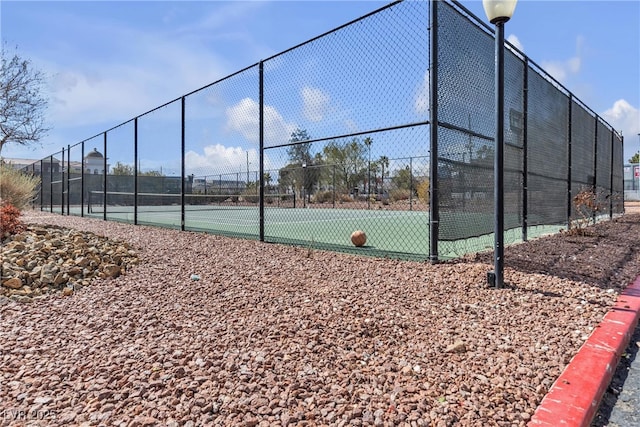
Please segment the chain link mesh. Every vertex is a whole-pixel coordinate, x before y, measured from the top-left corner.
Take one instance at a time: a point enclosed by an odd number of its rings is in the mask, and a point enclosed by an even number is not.
[[[39,197],[45,210],[215,233],[373,255],[433,260],[429,222],[438,223],[438,258],[447,258],[492,247],[494,220],[495,85],[494,36],[481,21],[453,2],[405,2],[391,4],[358,20],[274,56],[74,146],[44,159],[38,167],[43,181]],[[571,198],[586,188],[597,192],[604,216],[623,212],[622,139],[611,128],[515,48],[505,50],[504,149],[504,192],[506,244],[550,230],[548,226],[566,225],[577,214]],[[438,141],[430,141],[430,76],[437,71]],[[431,31],[437,28],[437,63],[429,70]],[[363,248],[354,248],[349,236],[360,228],[369,236]],[[438,22],[430,22],[430,7],[437,7]],[[432,147],[437,148],[438,159],[431,159]],[[429,206],[432,197],[439,206]]]
[[[82,175],[83,169],[83,162],[82,143],[78,143],[70,147],[67,153],[67,161],[66,170],[69,171],[67,195],[67,210],[69,215],[81,215],[82,213],[79,207],[83,205],[82,201],[83,187],[83,179]]]
[[[612,214],[620,214],[624,213],[624,181],[623,142],[621,136],[614,132],[613,133],[613,151],[612,149],[613,165],[612,172],[613,176],[612,199],[611,204],[612,210]]]
[[[568,117],[569,105],[567,96],[561,92],[543,76],[534,72],[530,72],[528,80],[527,134],[528,138],[527,148],[528,174],[528,209],[530,225],[545,225],[566,223],[567,219],[566,215],[568,203]],[[552,154],[554,161],[549,161]]]
[[[260,131],[259,110],[260,106],[259,91],[259,66],[253,66],[219,82],[189,95],[185,99],[185,166],[187,181],[191,189],[191,194],[204,196],[186,201],[188,207],[185,212],[185,228],[192,230],[204,230],[220,234],[226,234],[258,239],[259,235],[257,208],[259,195],[259,145]],[[212,212],[202,212],[196,207],[211,204]],[[277,117],[269,113],[268,108],[264,119],[278,121]],[[224,216],[225,211],[213,210],[214,207],[227,209]]]
[[[265,61],[265,148],[287,143],[295,128],[304,129],[315,138],[325,138],[425,121],[428,113],[428,4],[424,2],[404,2],[385,9],[373,15]],[[272,111],[277,111],[282,119],[276,120],[271,117]]]

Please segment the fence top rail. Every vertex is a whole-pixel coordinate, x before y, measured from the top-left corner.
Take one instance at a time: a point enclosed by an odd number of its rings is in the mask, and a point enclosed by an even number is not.
[[[372,11],[364,15],[332,29],[301,43],[284,50],[269,57],[261,61],[264,62],[274,59],[279,56],[283,55],[291,51],[313,42],[326,36],[336,32],[353,24],[357,22],[361,21],[382,11],[390,8],[398,4],[403,2],[405,0],[396,0],[388,4]]]
[[[409,127],[423,126],[429,124],[429,121],[420,121],[422,122],[417,122],[389,127],[374,129],[351,133],[333,136],[291,142],[265,147],[265,150],[279,148],[312,143],[328,141],[364,135],[401,129]]]

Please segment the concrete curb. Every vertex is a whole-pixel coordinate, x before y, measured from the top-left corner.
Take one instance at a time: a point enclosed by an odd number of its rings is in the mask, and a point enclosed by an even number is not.
[[[573,426],[588,427],[596,413],[603,395],[610,383],[619,360],[628,344],[640,317],[640,276],[623,291],[614,305],[558,378],[542,401],[529,423],[528,427],[547,426]]]

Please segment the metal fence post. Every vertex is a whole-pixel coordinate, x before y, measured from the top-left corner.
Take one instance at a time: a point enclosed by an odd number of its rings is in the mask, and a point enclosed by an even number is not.
[[[104,153],[103,162],[103,220],[107,221],[107,170],[108,166],[107,159],[107,132],[104,132],[103,137],[103,149]]]
[[[185,229],[185,190],[186,192],[185,183],[185,147],[186,143],[185,138],[185,102],[186,98],[184,95],[181,99],[181,230],[184,231]]]
[[[42,158],[40,161],[40,175],[41,179],[40,190],[40,211],[43,211],[44,207],[44,190],[43,179],[44,175],[43,160]]]
[[[264,242],[265,238],[264,198],[264,65],[263,61],[260,61],[259,66],[259,176],[259,240]]]
[[[50,193],[49,197],[50,201],[50,212],[53,212],[53,160],[54,158],[52,154],[49,158],[50,179]]]
[[[613,208],[614,188],[613,190],[614,176],[613,172],[614,164],[614,132],[611,128],[611,145],[610,173],[609,206],[609,218],[612,219],[613,217]]]
[[[567,182],[567,193],[568,197],[567,204],[567,220],[568,228],[572,227],[571,226],[572,200],[572,112],[573,96],[570,92],[569,97],[569,108],[568,115],[569,119],[568,124],[568,159]]]
[[[84,157],[85,149],[85,144],[83,140],[81,143],[81,174],[80,178],[81,183],[80,198],[80,205],[81,217],[84,217],[84,207],[85,183],[84,179],[85,173],[85,161]]]
[[[431,0],[430,5],[430,34],[429,53],[430,57],[429,76],[429,93],[430,115],[429,119],[430,125],[430,169],[429,173],[430,177],[429,212],[429,233],[430,237],[429,248],[429,258],[432,263],[438,262],[439,215],[438,184],[438,93],[437,85],[438,79],[438,0]]]
[[[528,90],[529,92],[528,83],[529,61],[528,57],[525,57],[525,63],[523,81],[523,132],[523,184],[522,189],[523,193],[522,204],[522,240],[527,242],[528,238]]]
[[[138,146],[138,117],[135,117],[134,122],[134,225],[138,225],[138,181],[139,169]]]
[[[594,146],[594,157],[593,168],[594,166],[593,173],[594,171],[593,180],[593,188],[594,196],[597,197],[597,183],[598,185],[597,176],[598,169],[597,165],[598,161],[597,155],[598,157],[598,117],[597,115],[594,117],[595,121]],[[593,213],[593,219],[595,223],[596,218],[596,214],[595,209]]]
[[[60,178],[61,178],[60,182],[61,186],[60,200],[61,204],[61,215],[64,215],[65,209],[65,200],[64,196],[65,192],[65,184],[64,186],[65,178],[65,149],[66,148],[62,147],[61,166],[60,170],[61,172]]]
[[[336,206],[336,190],[335,186],[336,170],[336,166],[334,163],[332,169],[333,169],[332,178],[332,189],[333,195],[332,194],[333,203],[332,203],[334,210]]]
[[[410,210],[414,209],[413,208],[413,195],[414,191],[413,180],[413,168],[412,161],[413,157],[410,157],[409,160],[409,168],[410,176],[409,174],[410,182],[410,192],[409,196],[410,204]]]
[[[66,201],[67,215],[70,215],[70,200],[71,194],[70,189],[71,166],[70,161],[70,156],[71,152],[70,151],[71,147],[69,143],[68,145],[67,152],[67,196]]]

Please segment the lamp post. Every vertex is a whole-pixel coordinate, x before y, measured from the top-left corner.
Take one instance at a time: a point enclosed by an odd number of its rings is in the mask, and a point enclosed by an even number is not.
[[[496,123],[494,169],[494,200],[495,208],[494,271],[488,273],[489,284],[497,288],[504,288],[504,278],[503,274],[504,266],[504,65],[504,24],[511,18],[518,0],[483,0],[483,6],[488,19],[496,27],[495,36],[495,103]]]

